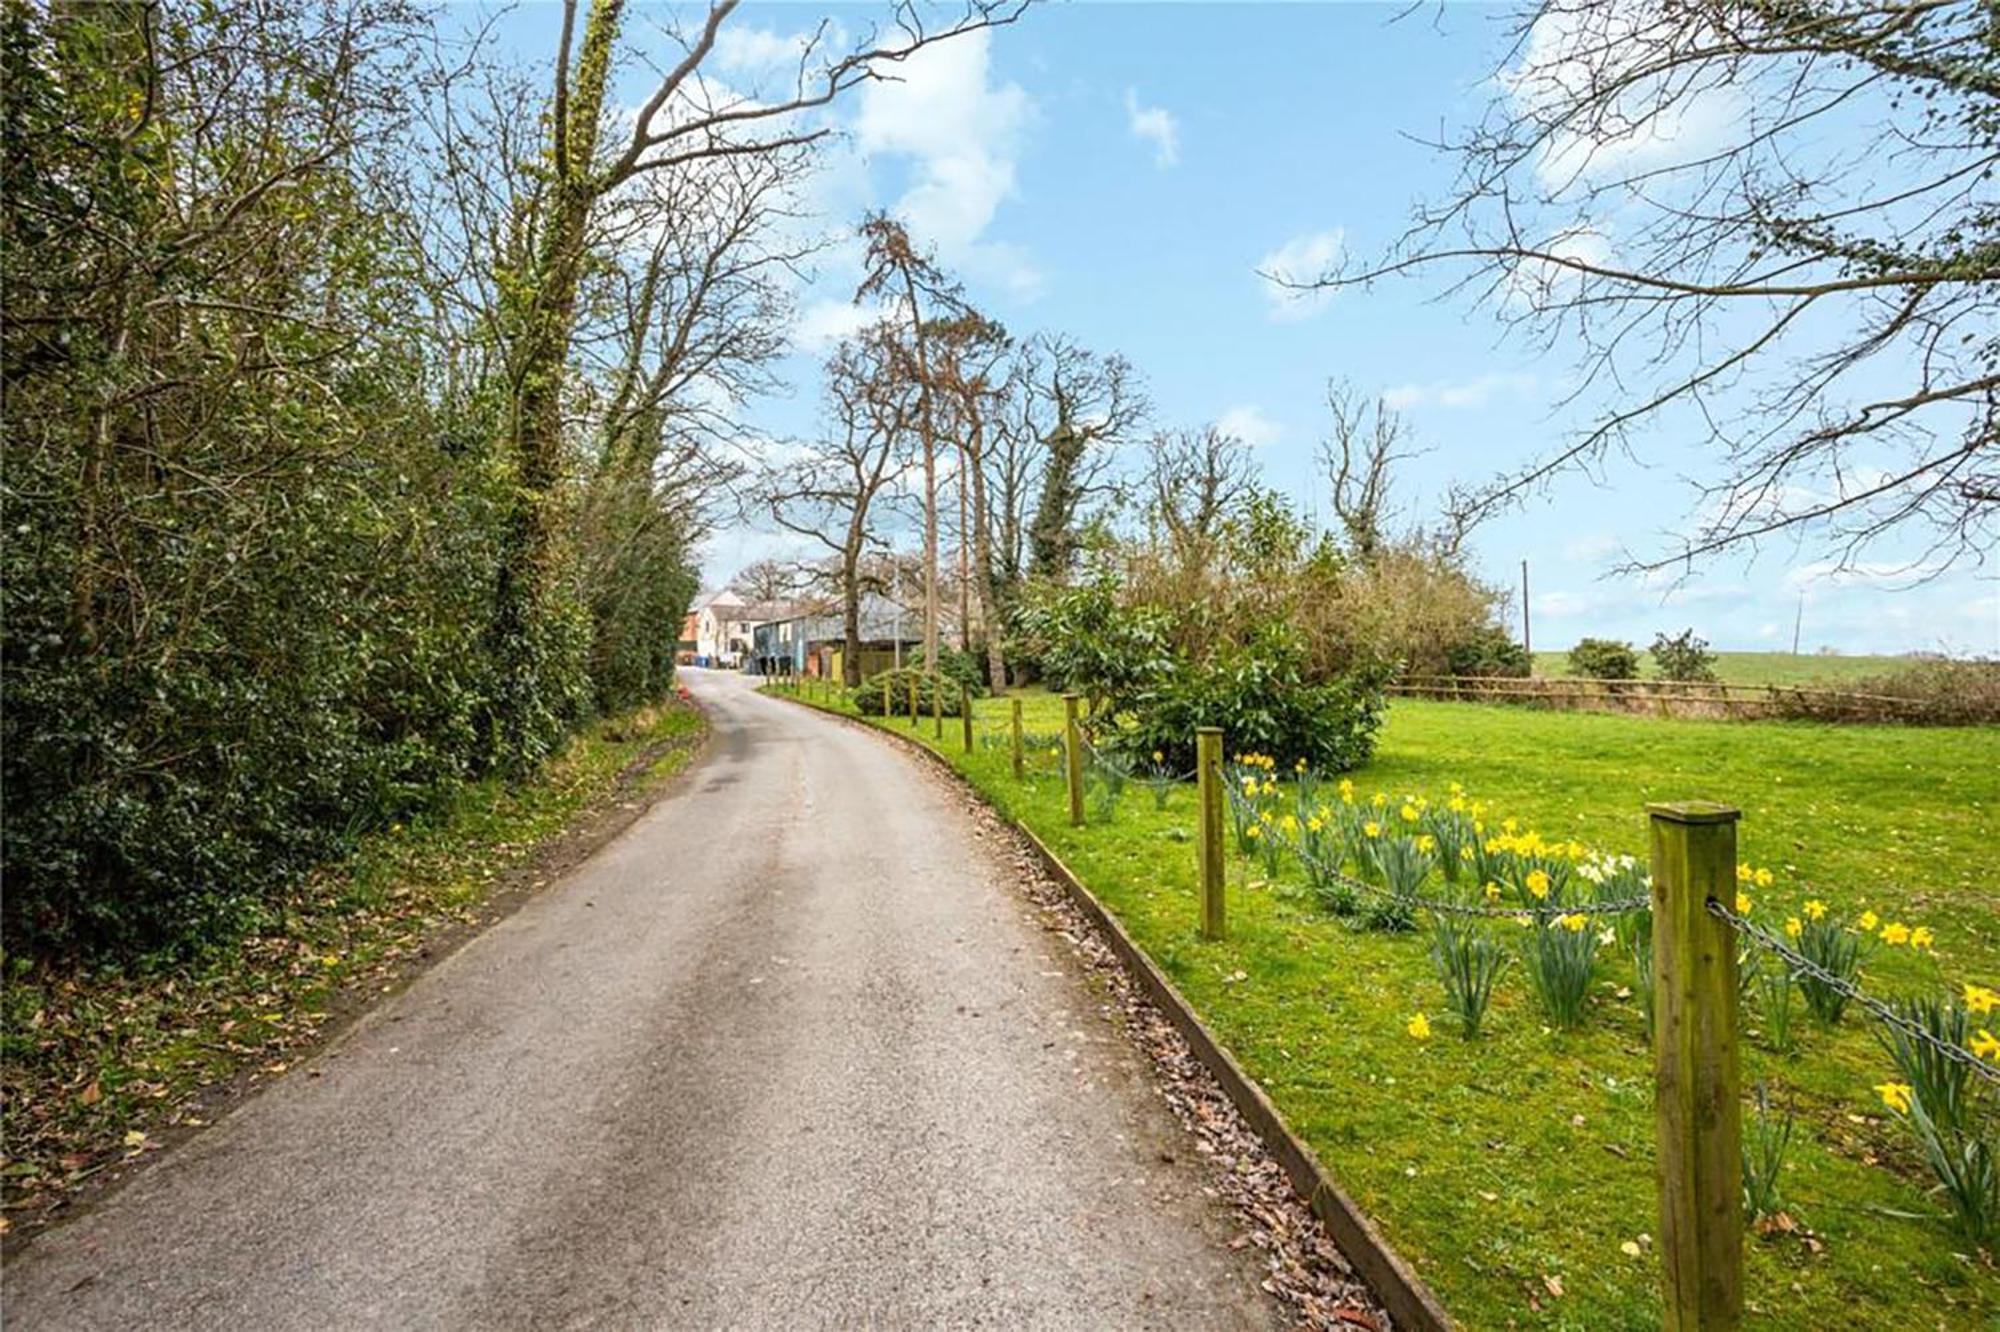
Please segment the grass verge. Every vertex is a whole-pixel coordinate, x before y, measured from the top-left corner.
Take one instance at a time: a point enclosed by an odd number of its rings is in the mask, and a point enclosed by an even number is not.
[[[1162,810],[1137,782],[1096,826],[1071,829],[1058,762],[1047,746],[1061,728],[1058,700],[1028,695],[1025,728],[1040,741],[1025,782],[1011,777],[1002,701],[979,705],[973,753],[965,754],[954,722],[935,740],[930,719],[886,723],[935,747],[993,803],[1040,835],[1110,908],[1467,1328],[1641,1329],[1659,1326],[1650,1057],[1630,963],[1621,955],[1602,962],[1585,1027],[1567,1035],[1545,1028],[1517,960],[1503,976],[1484,1037],[1469,1043],[1452,1034],[1423,936],[1361,933],[1310,904],[1291,865],[1274,878],[1241,857],[1231,858],[1231,939],[1207,944],[1196,937],[1192,792],[1172,789]],[[1728,800],[1744,808],[1743,854],[1779,874],[1757,913],[1780,921],[1810,895],[1933,926],[1936,953],[1877,952],[1865,982],[1882,994],[2000,976],[2000,916],[1985,877],[2000,782],[2000,732],[1771,723],[1709,723],[1397,701],[1375,762],[1353,775],[1362,789],[1442,795],[1451,780],[1548,836],[1574,837],[1609,851],[1643,852],[1643,802],[1680,797]],[[1770,1328],[2000,1326],[2000,1284],[1990,1255],[1969,1254],[1945,1227],[1903,1125],[1886,1115],[1872,1090],[1888,1063],[1858,1019],[1827,1030],[1798,1017],[1798,1050],[1781,1055],[1751,1009],[1744,1076],[1798,1116],[1781,1188],[1788,1223],[1748,1242],[1745,1283],[1752,1317]],[[1415,1013],[1428,1013],[1438,1034],[1420,1041],[1407,1032]]]
[[[362,837],[352,857],[311,877],[272,911],[265,927],[192,958],[76,969],[11,958],[6,968],[0,1078],[8,1108],[3,1229],[43,1222],[88,1183],[207,1125],[219,1108],[296,1060],[340,1022],[401,983],[561,868],[567,853],[583,854],[697,754],[706,723],[692,705],[668,703],[597,723],[582,732],[533,781],[510,785],[494,779],[468,785],[425,819]]]

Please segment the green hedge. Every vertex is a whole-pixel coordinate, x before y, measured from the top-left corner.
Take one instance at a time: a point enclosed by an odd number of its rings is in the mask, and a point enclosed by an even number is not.
[[[986,691],[977,684],[967,684],[948,675],[934,676],[916,667],[906,667],[879,673],[867,679],[849,695],[863,715],[882,715],[884,682],[889,683],[890,715],[904,715],[908,709],[910,688],[914,682],[918,695],[918,709],[921,716],[933,716],[934,681],[942,680],[942,715],[954,717],[960,716],[962,699],[969,693],[972,698],[982,697]]]

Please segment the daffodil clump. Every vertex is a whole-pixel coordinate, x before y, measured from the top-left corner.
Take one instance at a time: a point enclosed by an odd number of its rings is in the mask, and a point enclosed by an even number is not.
[[[2000,1241],[2000,1103],[1993,1084],[1945,1049],[1955,1049],[1990,1065],[2000,1058],[2000,1039],[1992,1032],[1994,1010],[2000,1007],[2000,992],[1979,984],[1964,983],[1957,997],[1904,999],[1895,1006],[1899,1015],[1923,1036],[1884,1025],[1877,1034],[1896,1069],[1896,1076],[1874,1087],[1885,1108],[1907,1124],[1958,1232],[1973,1244],[1989,1247]]]
[[[1276,761],[1269,755],[1241,752],[1226,766],[1224,776],[1231,793],[1228,804],[1240,854],[1249,855],[1261,850],[1258,842],[1263,839],[1264,832],[1259,815],[1273,807],[1279,798],[1281,789],[1275,774]]]
[[[1166,809],[1173,791],[1178,784],[1178,776],[1168,763],[1163,750],[1153,750],[1139,766],[1137,775],[1152,795],[1155,811],[1162,811]]]
[[[1494,940],[1489,930],[1464,917],[1441,912],[1434,914],[1431,955],[1445,992],[1448,1007],[1459,1020],[1462,1034],[1467,1041],[1477,1037],[1490,1002],[1495,982],[1509,960],[1509,953]]]
[[[1854,912],[1840,911],[1817,897],[1806,899],[1783,920],[1783,932],[1801,955],[1836,979],[1829,981],[1805,971],[1793,978],[1812,1016],[1828,1026],[1841,1022],[1865,961],[1877,947],[1925,952],[1934,949],[1935,935],[1930,927],[1881,918],[1872,908]],[[1737,867],[1736,913],[1747,916],[1754,907],[1750,889],[1769,887],[1775,880],[1770,870],[1743,864]]]

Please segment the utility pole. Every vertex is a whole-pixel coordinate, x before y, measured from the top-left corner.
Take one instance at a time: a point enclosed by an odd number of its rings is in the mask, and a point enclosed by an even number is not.
[[[1800,648],[1803,608],[1806,593],[1801,588],[1795,618],[1795,625],[1792,649],[1792,653],[1795,657],[1799,654]]]
[[[1532,657],[1532,644],[1529,605],[1529,579],[1527,559],[1523,558],[1521,564],[1522,609],[1523,625],[1523,651]]]

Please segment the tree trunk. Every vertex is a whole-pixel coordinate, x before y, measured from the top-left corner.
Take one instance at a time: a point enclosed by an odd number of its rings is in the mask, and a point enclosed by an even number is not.
[[[576,72],[561,122],[551,126],[552,157],[562,165],[525,291],[519,293],[510,426],[516,489],[496,586],[492,632],[500,681],[494,705],[495,742],[501,759],[511,762],[539,758],[543,744],[536,718],[548,715],[549,699],[542,698],[542,654],[536,641],[553,579],[552,556],[561,503],[562,445],[561,398],[591,213],[599,192],[592,171],[613,46],[622,17],[623,0],[596,0],[590,11]]]
[[[969,433],[968,462],[970,470],[973,556],[972,578],[978,595],[981,620],[986,639],[986,653],[992,692],[997,697],[1006,692],[1005,662],[1002,635],[997,613],[983,467],[983,433],[975,422]]]

